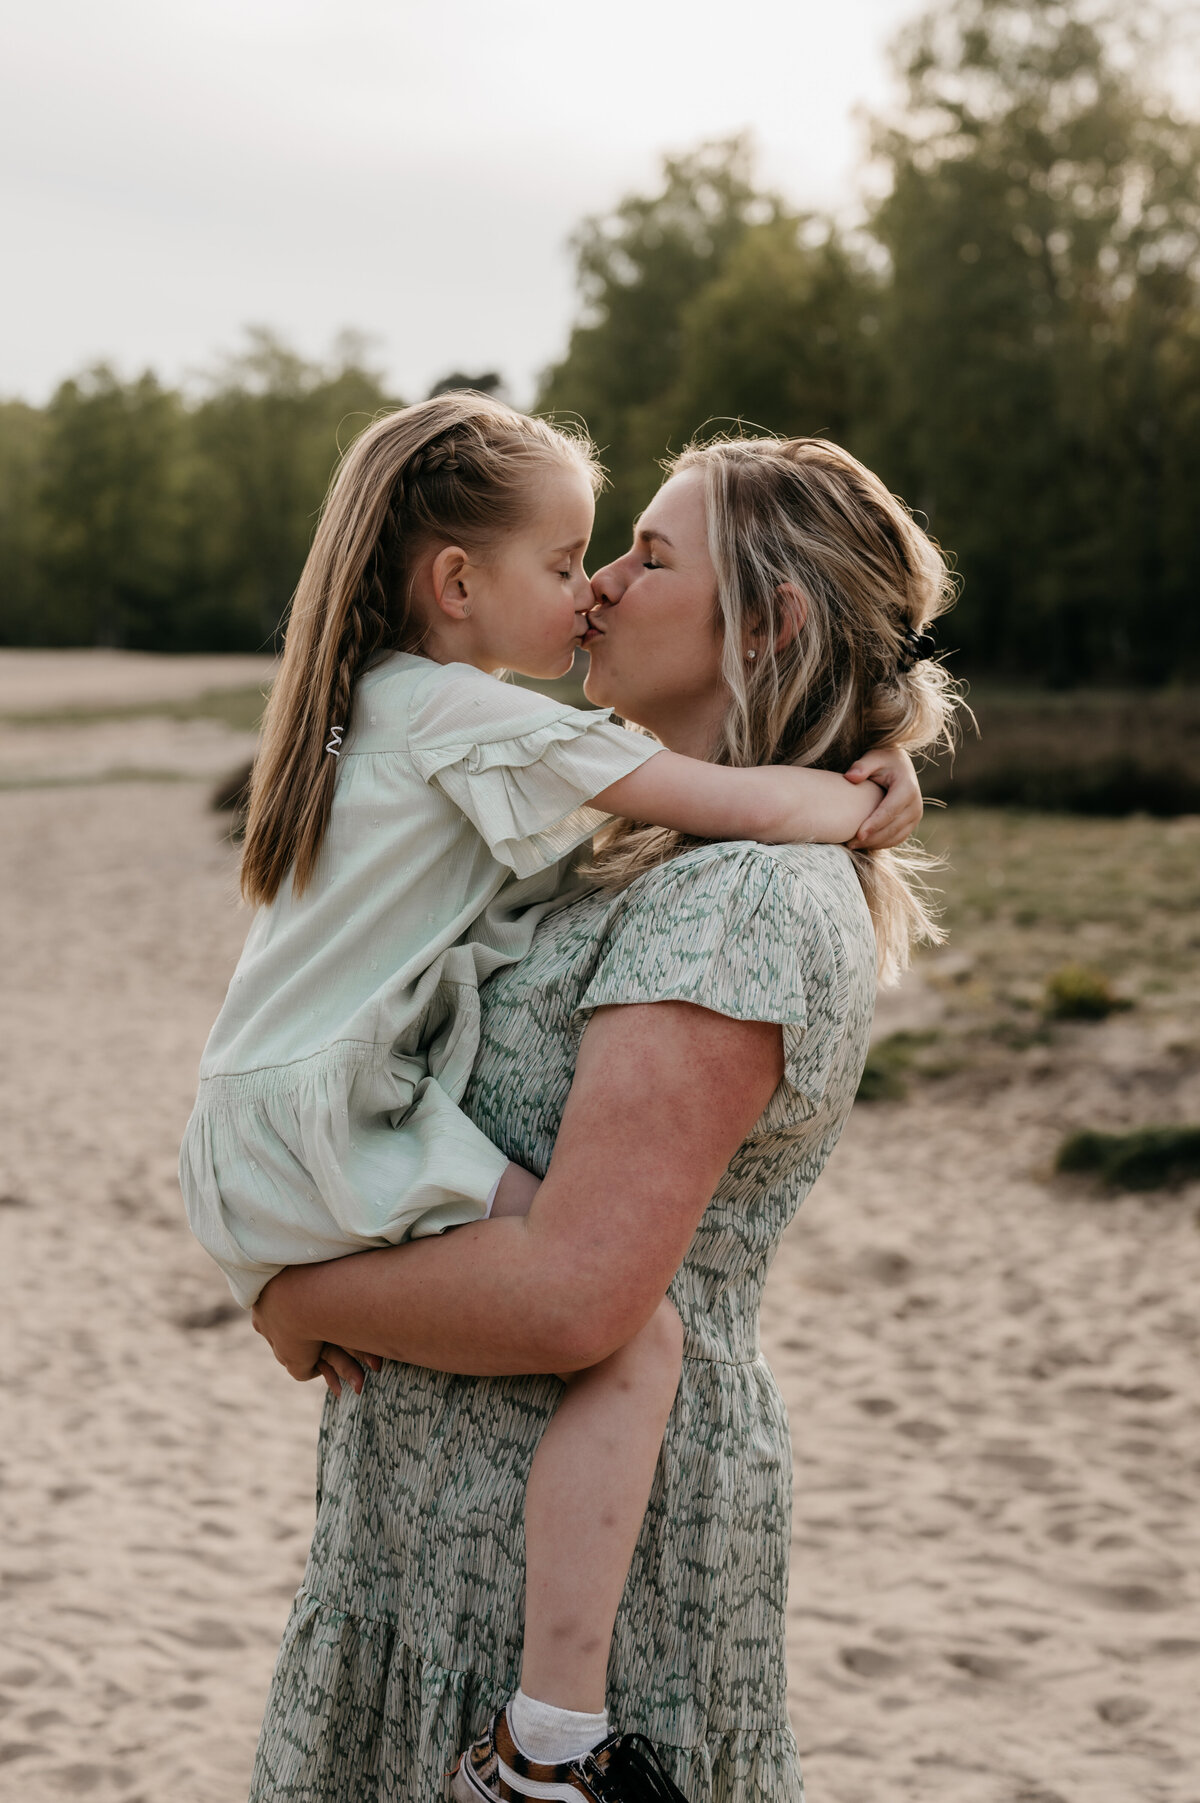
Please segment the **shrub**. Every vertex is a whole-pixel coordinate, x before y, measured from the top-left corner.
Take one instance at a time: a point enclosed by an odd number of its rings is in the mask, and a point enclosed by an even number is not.
[[[1055,1167],[1059,1173],[1095,1173],[1113,1189],[1147,1191],[1181,1184],[1200,1177],[1200,1126],[1177,1127],[1147,1127],[1119,1135],[1089,1130],[1078,1131],[1064,1140],[1057,1153]]]
[[[874,1044],[870,1049],[855,1099],[866,1102],[903,1099],[907,1092],[905,1074],[914,1062],[915,1054],[938,1038],[936,1029],[922,1032],[900,1031]]]
[[[1102,973],[1078,964],[1069,964],[1054,972],[1046,979],[1043,1011],[1049,1018],[1099,1021],[1127,1004],[1113,994],[1108,978]]]

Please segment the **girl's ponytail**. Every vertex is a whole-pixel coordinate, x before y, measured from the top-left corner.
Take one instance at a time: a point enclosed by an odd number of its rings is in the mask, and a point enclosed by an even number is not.
[[[478,552],[521,526],[534,508],[536,478],[549,464],[582,467],[597,488],[601,476],[588,442],[477,394],[451,393],[390,415],[370,427],[352,444],[335,476],[292,603],[281,667],[272,689],[252,778],[241,874],[242,895],[253,904],[273,902],[290,872],[293,892],[299,895],[312,879],[331,813],[341,735],[349,731],[358,677],[382,654],[420,647],[408,601],[414,560],[430,542],[441,540]]]

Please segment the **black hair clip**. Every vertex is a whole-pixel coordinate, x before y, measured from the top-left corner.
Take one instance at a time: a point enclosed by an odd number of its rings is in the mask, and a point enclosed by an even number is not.
[[[897,661],[897,668],[902,673],[906,673],[912,669],[917,662],[935,656],[939,648],[931,628],[918,632],[911,626],[907,626],[904,630],[902,642]]]

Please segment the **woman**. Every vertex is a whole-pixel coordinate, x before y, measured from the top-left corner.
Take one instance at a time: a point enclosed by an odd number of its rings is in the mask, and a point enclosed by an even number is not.
[[[785,1411],[757,1345],[757,1301],[777,1242],[845,1125],[865,1056],[878,966],[893,969],[931,922],[894,856],[825,846],[687,845],[661,832],[619,826],[599,851],[592,892],[543,921],[529,956],[484,987],[481,1048],[464,1107],[510,1158],[546,1177],[527,1217],[469,1225],[439,1239],[282,1273],[263,1293],[256,1321],[295,1376],[311,1377],[322,1357],[356,1379],[345,1345],[392,1359],[358,1396],[328,1403],[322,1437],[317,1526],[308,1571],[285,1635],[263,1730],[251,1796],[341,1803],[385,1797],[431,1803],[458,1753],[515,1686],[524,1578],[521,1509],[530,1458],[557,1399],[552,1372],[594,1365],[639,1330],[669,1288],[687,1332],[684,1374],[618,1622],[610,1667],[611,1715],[623,1730],[643,1733],[692,1802],[800,1798],[801,1784],[785,1706],[784,1636],[791,1470]],[[632,551],[596,577],[588,693],[680,751],[738,765],[788,761],[842,768],[875,744],[930,745],[948,729],[949,679],[929,660],[928,624],[950,602],[942,557],[882,485],[843,451],[818,441],[748,440],[686,452],[640,522]]]

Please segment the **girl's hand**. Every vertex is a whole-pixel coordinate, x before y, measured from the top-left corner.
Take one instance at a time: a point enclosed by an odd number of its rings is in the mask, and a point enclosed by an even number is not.
[[[355,1394],[362,1394],[367,1368],[378,1373],[383,1362],[376,1356],[356,1350],[352,1352],[327,1342],[323,1344],[317,1368],[327,1387],[336,1396],[341,1397],[343,1382],[349,1383]]]
[[[915,769],[907,753],[895,747],[883,747],[864,754],[846,773],[846,779],[853,783],[872,781],[885,791],[884,798],[867,818],[850,844],[853,849],[881,849],[898,845],[910,836],[922,819],[924,805]]]

